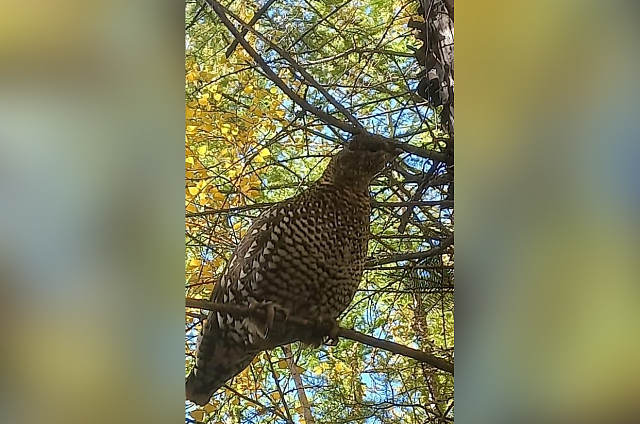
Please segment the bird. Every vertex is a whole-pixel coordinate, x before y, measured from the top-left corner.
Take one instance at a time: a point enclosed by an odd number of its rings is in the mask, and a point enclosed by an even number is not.
[[[365,133],[357,135],[331,159],[319,180],[297,195],[275,205],[256,218],[235,250],[212,291],[211,302],[253,308],[266,308],[271,314],[241,317],[211,310],[204,321],[195,350],[195,364],[186,380],[186,398],[199,406],[206,405],[215,392],[247,367],[260,352],[297,341],[316,346],[321,343],[317,335],[300,327],[273,322],[274,310],[312,320],[336,320],[352,301],[363,275],[368,248],[371,206],[369,184],[399,152],[393,142],[380,136]]]

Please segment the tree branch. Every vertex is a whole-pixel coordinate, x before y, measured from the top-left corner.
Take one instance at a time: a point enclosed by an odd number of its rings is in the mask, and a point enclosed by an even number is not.
[[[397,354],[411,358],[452,374],[454,373],[454,365],[443,359],[428,353],[417,350],[403,345],[369,336],[352,329],[347,329],[340,327],[338,333],[338,337],[352,340]],[[267,311],[236,305],[215,303],[202,300],[188,298],[185,300],[187,308],[195,308],[218,312],[240,317],[255,316],[266,318]],[[298,326],[316,329],[323,329],[323,323],[318,322],[295,316],[290,316],[286,317],[277,311],[274,321],[284,322]]]
[[[286,400],[285,395],[280,384],[279,378],[276,373],[270,354],[265,354],[266,358],[268,362],[270,371],[275,383],[278,392],[280,396],[280,400],[283,405],[284,411],[287,417],[287,424],[294,424],[294,422],[290,412],[288,404]]]
[[[389,263],[408,260],[418,259],[422,259],[439,255],[448,247],[453,243],[454,238],[453,235],[441,242],[441,244],[437,247],[426,251],[395,255],[370,260],[366,262],[366,267],[373,267]]]
[[[247,52],[262,69],[270,80],[275,84],[288,96],[304,110],[315,115],[327,123],[352,134],[363,132],[356,127],[348,123],[344,122],[312,105],[292,90],[281,80],[264,60],[249,44],[227,17],[225,12],[225,8],[216,0],[205,0],[219,17],[223,23]]]
[[[248,30],[247,26],[253,26],[262,16],[275,1],[276,0],[268,0],[253,16],[249,23],[245,27],[241,33],[243,37],[247,34]],[[238,41],[236,38],[231,44],[227,50],[225,54],[227,60],[232,54],[237,47]]]
[[[303,415],[305,420],[305,424],[315,424],[315,420],[311,412],[311,408],[305,392],[303,383],[299,372],[298,371],[290,345],[286,345],[282,347],[282,349],[285,355],[285,359],[295,385],[297,391],[298,399],[303,409]]]
[[[352,122],[345,122],[314,106],[301,97],[283,82],[260,55],[251,46],[240,32],[231,22],[227,16],[227,10],[216,0],[205,0],[236,39],[259,66],[270,80],[280,88],[287,96],[304,110],[316,116],[327,124],[332,125],[348,133],[372,135],[366,131],[356,119],[340,104],[326,92],[321,92],[330,102]],[[453,158],[442,153],[421,148],[404,143],[399,143],[395,140],[382,136],[378,136],[386,141],[409,153],[447,163],[452,163]],[[299,67],[295,67],[298,71],[303,70],[302,74],[309,84],[320,90],[322,89],[308,73],[296,63]],[[256,30],[239,21],[249,31],[261,36]],[[281,55],[283,51],[265,38],[261,37],[273,48],[278,48]]]
[[[248,31],[265,42],[270,48],[274,50],[284,59],[290,64],[290,66],[299,72],[307,83],[317,89],[325,98],[331,104],[349,120],[353,125],[361,130],[365,129],[354,116],[325,89],[322,85],[317,82],[313,76],[306,71],[305,67],[301,65],[291,57],[291,55],[270,40],[262,34],[249,25],[245,23],[237,16],[227,9],[223,8],[225,13],[234,18],[243,28],[243,35]],[[237,43],[237,39],[234,41]]]
[[[232,207],[220,209],[205,209],[204,211],[189,213],[185,215],[187,218],[218,214],[239,212],[260,209],[265,209],[273,206],[277,204],[276,202],[267,202],[263,203],[259,203]],[[418,207],[439,206],[449,208],[453,206],[453,201],[448,200],[426,201],[393,202],[378,202],[372,199],[371,204],[372,208]]]
[[[263,404],[257,400],[251,398],[239,392],[227,384],[226,383],[223,387],[246,401],[253,404],[262,409],[266,411],[270,411],[277,416],[287,421],[287,419],[278,409],[274,407],[270,407]]]

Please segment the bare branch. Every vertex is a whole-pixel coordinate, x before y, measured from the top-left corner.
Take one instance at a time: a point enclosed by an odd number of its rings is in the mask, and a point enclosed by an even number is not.
[[[290,372],[293,378],[296,388],[299,402],[303,408],[303,415],[305,420],[305,424],[315,424],[315,420],[311,412],[311,408],[305,392],[303,382],[294,359],[290,345],[286,345],[282,347],[282,349],[285,355],[285,359]]]
[[[431,249],[423,252],[419,252],[395,255],[390,256],[376,259],[373,259],[366,262],[366,267],[373,267],[384,264],[407,260],[422,259],[439,255],[443,253],[446,248],[453,244],[454,237],[452,235],[446,239],[436,248]]]
[[[347,329],[340,327],[338,333],[338,337],[354,340],[367,345],[379,348],[397,354],[415,359],[439,369],[453,374],[454,370],[454,365],[443,359],[428,353],[417,350],[403,345],[369,336],[352,329]],[[194,299],[186,298],[186,307],[202,309],[224,313],[231,315],[240,317],[255,316],[266,318],[268,312],[258,309],[254,309],[237,305],[223,304]],[[286,317],[278,312],[275,317],[275,321],[284,322],[290,324],[314,329],[323,330],[327,323],[322,323],[295,316],[290,316]]]
[[[258,63],[269,79],[273,82],[298,105],[306,111],[315,115],[327,123],[350,133],[355,134],[361,132],[357,127],[340,120],[312,105],[292,90],[281,80],[264,60],[249,44],[227,17],[225,11],[226,10],[217,0],[206,0],[223,23],[252,58]]]
[[[356,127],[362,130],[364,129],[357,119],[340,103],[320,84],[316,81],[314,77],[307,72],[305,68],[292,58],[290,54],[256,30],[245,23],[238,17],[229,10],[225,10],[225,13],[232,17],[244,27],[244,32],[248,31],[255,35],[266,43],[291,65],[291,67],[298,71],[305,80],[305,82],[315,88],[339,111]]]
[[[253,16],[249,23],[245,27],[241,33],[243,37],[247,34],[248,30],[247,26],[253,26],[262,16],[275,1],[276,0],[268,0]],[[231,44],[227,50],[225,54],[226,58],[229,58],[237,47],[238,43],[237,38]]]

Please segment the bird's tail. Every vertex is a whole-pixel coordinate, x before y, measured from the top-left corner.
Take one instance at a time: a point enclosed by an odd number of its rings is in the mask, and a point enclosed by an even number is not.
[[[206,405],[217,390],[245,369],[255,357],[255,353],[244,353],[235,352],[235,355],[228,355],[224,357],[217,357],[217,355],[213,355],[212,360],[205,364],[201,363],[199,368],[194,368],[186,379],[186,399],[191,401],[200,406]]]
[[[224,383],[219,381],[212,381],[205,385],[205,381],[197,376],[195,370],[192,370],[188,376],[186,382],[186,399],[191,401],[198,405],[202,406],[207,404],[212,396]]]

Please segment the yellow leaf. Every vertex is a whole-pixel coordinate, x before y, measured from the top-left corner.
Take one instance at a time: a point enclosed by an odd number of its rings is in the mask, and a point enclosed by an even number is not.
[[[190,156],[188,157],[186,157],[185,162],[189,164],[193,165],[195,164],[195,160],[194,157]]]
[[[196,132],[198,127],[196,126],[186,126],[186,129],[188,133],[194,133]]]
[[[220,101],[222,97],[223,96],[219,93],[215,93],[214,96],[213,95],[215,101]]]
[[[263,158],[265,158],[271,155],[269,149],[265,148],[263,148],[259,153],[258,155]]]
[[[204,417],[204,411],[202,410],[195,410],[190,413],[190,415],[197,421],[201,423]]]
[[[214,200],[220,201],[224,201],[226,198],[224,194],[216,190],[217,191],[213,191],[213,196]]]
[[[194,213],[198,212],[198,210],[196,206],[192,203],[189,203],[186,208],[187,212]]]
[[[188,187],[187,189],[190,195],[194,196],[198,194],[199,190],[197,187]]]
[[[273,392],[273,399],[278,400],[282,397],[281,396],[279,392],[275,392],[274,394]]]
[[[274,86],[270,88],[269,92],[274,95],[278,93],[278,88]]]
[[[191,258],[189,265],[193,267],[199,267],[201,263],[201,260],[197,258],[193,257],[195,258]]]
[[[253,87],[252,85],[248,85],[244,88],[243,92],[248,94],[253,92]]]
[[[233,224],[233,229],[237,231],[238,230],[241,228],[241,222],[235,222],[237,223]]]
[[[204,146],[198,147],[197,150],[198,155],[203,156],[206,154],[207,150],[207,146],[205,144]]]
[[[282,369],[286,369],[287,367],[287,361],[285,359],[281,359],[283,360],[278,361],[277,366]]]
[[[211,201],[206,192],[200,192],[198,196],[198,201],[200,205],[204,206],[208,206],[211,202]]]

